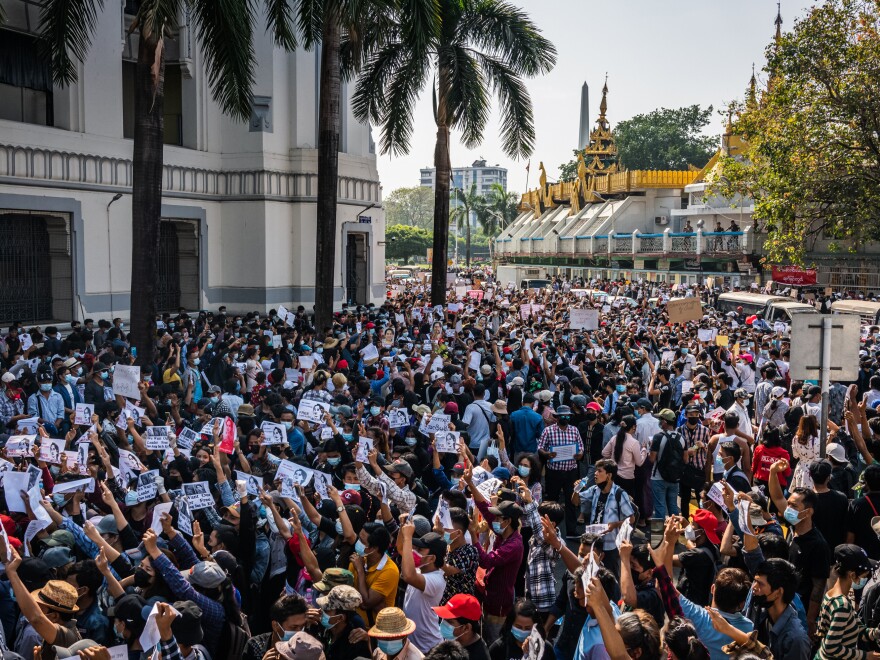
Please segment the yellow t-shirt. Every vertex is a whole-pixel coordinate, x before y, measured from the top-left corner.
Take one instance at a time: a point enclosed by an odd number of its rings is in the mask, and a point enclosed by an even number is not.
[[[395,606],[400,574],[398,566],[385,554],[377,565],[368,569],[366,575],[367,588],[384,595],[384,602],[377,610]],[[372,625],[373,617],[369,617],[363,609],[359,608],[357,612],[368,625]],[[353,565],[350,564],[348,571],[355,573]]]
[[[170,384],[176,382],[180,385],[181,381],[176,369],[170,368],[163,372],[163,384]]]

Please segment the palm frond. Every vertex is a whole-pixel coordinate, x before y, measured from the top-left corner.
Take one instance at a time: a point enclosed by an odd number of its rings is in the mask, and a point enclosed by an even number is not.
[[[138,9],[137,19],[141,35],[149,36],[156,34],[160,40],[164,37],[166,29],[172,28],[176,25],[180,7],[180,0],[148,0],[141,3]]]
[[[402,33],[402,39],[412,47],[415,52],[427,52],[436,41],[440,34],[442,25],[440,4],[439,0],[398,0],[398,10],[401,17]]]
[[[350,81],[354,79],[366,62],[385,45],[399,40],[400,29],[394,8],[394,0],[353,0],[346,4],[342,17],[342,33],[340,41],[340,63],[343,80]]]
[[[545,38],[523,10],[502,0],[473,0],[465,3],[465,15],[460,23],[458,36],[462,41],[482,50],[491,57],[502,60],[518,75],[533,76],[550,71],[556,62],[556,49],[552,42]]]
[[[302,38],[303,46],[308,50],[320,43],[323,32],[323,26],[325,3],[323,0],[296,0],[298,6],[297,17],[297,26]]]
[[[237,120],[246,121],[250,116],[252,104],[252,92],[256,59],[253,38],[255,20],[253,4],[248,0],[190,0],[197,27],[196,33],[204,52],[209,82],[214,97],[224,112]]]
[[[295,5],[288,0],[265,0],[267,17],[267,31],[271,31],[275,44],[285,50],[292,51],[296,49],[297,43],[294,14]]]
[[[506,154],[515,158],[523,158],[530,155],[534,147],[535,133],[531,100],[528,92],[520,77],[502,62],[482,54],[478,54],[477,58],[483,71],[499,101],[501,112],[500,128],[503,148]]]
[[[447,100],[447,108],[451,116],[450,126],[461,130],[463,144],[470,149],[481,143],[484,129],[491,113],[490,98],[487,89],[487,80],[479,64],[465,48],[454,46],[444,52],[443,59],[447,64],[450,75],[450,82]]]
[[[103,0],[45,0],[40,12],[39,31],[41,35],[41,48],[49,61],[53,79],[59,85],[73,84],[77,77],[75,60],[83,61],[87,54],[97,23],[98,11],[103,9]]]
[[[414,124],[414,108],[419,95],[423,88],[430,69],[429,63],[423,59],[416,56],[404,57],[390,80],[381,110],[380,121],[383,127],[380,143],[382,153],[391,153],[395,155],[402,155],[408,152]]]

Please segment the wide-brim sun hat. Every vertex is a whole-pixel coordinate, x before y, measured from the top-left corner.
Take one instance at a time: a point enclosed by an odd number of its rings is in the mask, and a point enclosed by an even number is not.
[[[407,636],[416,630],[416,623],[407,618],[404,612],[400,608],[392,607],[388,607],[381,610],[376,617],[375,625],[369,629],[368,634],[370,637],[380,639],[392,639]]]

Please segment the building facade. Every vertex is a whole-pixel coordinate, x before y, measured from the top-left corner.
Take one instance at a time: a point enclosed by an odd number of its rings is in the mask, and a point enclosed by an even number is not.
[[[470,166],[453,168],[452,173],[451,188],[469,192],[472,185],[476,185],[476,192],[480,195],[486,195],[490,194],[493,184],[500,184],[503,189],[507,191],[507,169],[498,165],[493,166],[487,165],[486,160],[476,160]],[[422,168],[420,172],[420,186],[429,187],[433,190],[435,186],[436,176],[435,168]]]
[[[78,82],[66,88],[53,85],[46,63],[37,55],[35,32],[39,21],[39,4],[26,0],[1,0],[8,21],[0,31],[0,281],[0,323],[16,320],[25,322],[127,316],[130,305],[131,205],[134,66],[138,35],[128,33],[135,2],[120,0],[104,3],[89,55],[78,67]],[[253,108],[249,123],[238,123],[223,115],[211,96],[203,56],[184,15],[177,33],[166,41],[164,170],[158,309],[167,310],[227,307],[231,310],[267,310],[280,304],[311,307],[314,301],[317,168],[318,97],[320,52],[286,52],[275,47],[265,29],[254,30],[256,58]],[[374,147],[369,127],[356,121],[349,103],[353,88],[345,84],[342,94],[337,231],[335,304],[381,302],[384,298],[384,216]]]

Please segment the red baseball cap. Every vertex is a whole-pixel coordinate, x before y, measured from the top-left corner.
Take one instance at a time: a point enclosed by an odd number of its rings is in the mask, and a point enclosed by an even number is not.
[[[602,408],[601,407],[598,403],[594,402],[589,402],[586,407],[586,410],[592,410],[597,412],[601,412]]]
[[[367,328],[365,329],[373,329],[375,328],[375,324],[372,322],[368,322],[365,327]]]
[[[354,490],[347,489],[340,492],[340,498],[345,505],[361,505],[362,501],[360,493]]]
[[[451,401],[445,404],[444,411],[445,414],[459,413],[459,408],[456,402]]]
[[[349,367],[347,360],[343,359],[342,359],[337,362],[336,366],[337,370],[341,370],[348,369]]]
[[[478,621],[482,615],[481,606],[478,600],[473,595],[463,594],[456,594],[449,600],[445,606],[433,607],[434,612],[442,619],[465,619],[471,621]]]
[[[376,377],[377,379],[381,379],[384,378],[385,374],[383,369],[379,369],[376,373]]]
[[[693,523],[703,529],[710,541],[716,545],[720,544],[720,539],[717,532],[718,520],[710,511],[703,509],[697,509],[692,516]]]

